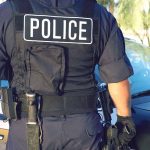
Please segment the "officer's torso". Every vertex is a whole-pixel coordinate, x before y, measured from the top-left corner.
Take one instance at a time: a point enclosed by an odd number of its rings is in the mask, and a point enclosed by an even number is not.
[[[87,94],[91,92],[95,91],[95,83],[93,75],[95,64],[95,38],[93,34],[93,20],[92,16],[87,18],[83,13],[85,9],[83,7],[85,4],[85,0],[80,1],[78,0],[74,1],[66,0],[65,5],[63,0],[50,0],[31,0],[32,10],[33,11],[25,14],[15,13],[16,37],[16,42],[17,48],[16,52],[19,58],[14,57],[12,64],[14,68],[14,72],[18,72],[14,75],[12,86],[20,88],[22,90],[27,89],[31,89],[40,92],[57,94],[58,92],[69,93],[83,93]],[[19,76],[19,71],[21,75],[21,79],[22,85],[26,85],[22,89],[16,81]],[[20,25],[21,20],[24,22]],[[19,66],[15,65],[19,63]]]

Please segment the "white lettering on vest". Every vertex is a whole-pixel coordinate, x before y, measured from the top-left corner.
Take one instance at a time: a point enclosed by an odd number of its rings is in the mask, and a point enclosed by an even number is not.
[[[39,27],[39,20],[35,18],[31,18],[31,22],[30,27],[31,31],[30,29],[30,37],[31,37],[35,36],[33,34],[34,31],[32,30],[40,28]]]
[[[61,39],[61,36],[56,35],[56,20],[54,18],[53,23],[53,38],[56,39]]]
[[[71,40],[75,40],[77,37],[77,33],[73,33],[75,34],[72,36],[72,32],[73,26],[76,27],[77,27],[77,22],[75,20],[71,20],[69,23],[69,39]]]
[[[23,31],[24,40],[28,41],[45,42],[64,43],[87,44],[91,44],[93,41],[93,22],[91,18],[76,17],[56,16],[40,15],[36,15],[26,14],[24,17],[24,33]]]
[[[64,26],[63,24],[63,39],[66,39],[66,34],[67,36],[66,32],[67,24],[65,19],[63,22]]]
[[[51,25],[49,20],[47,19],[43,19],[42,22],[42,37],[46,39],[50,37],[50,31],[51,33],[50,29]],[[47,27],[47,33],[45,33],[46,25]]]
[[[79,40],[87,40],[87,38],[86,37],[82,37],[82,33],[87,31],[86,30],[86,29],[83,28],[83,24],[84,25],[88,23],[85,21],[80,21],[79,24]]]

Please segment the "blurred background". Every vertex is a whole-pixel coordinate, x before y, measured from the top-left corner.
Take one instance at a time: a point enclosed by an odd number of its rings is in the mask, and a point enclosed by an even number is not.
[[[145,45],[150,47],[150,0],[97,0],[98,3],[100,3],[106,7],[117,19],[118,23],[121,28],[123,32],[125,37],[136,40],[136,41],[141,43]]]

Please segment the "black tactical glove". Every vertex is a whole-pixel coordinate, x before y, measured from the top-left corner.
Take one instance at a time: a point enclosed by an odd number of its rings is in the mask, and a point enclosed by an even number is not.
[[[117,116],[117,121],[116,125],[118,129],[118,138],[121,145],[128,145],[128,144],[136,134],[135,124],[134,123],[132,119],[132,117],[127,117]]]

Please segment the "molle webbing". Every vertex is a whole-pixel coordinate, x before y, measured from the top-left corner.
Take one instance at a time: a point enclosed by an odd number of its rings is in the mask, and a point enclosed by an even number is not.
[[[13,80],[11,86],[16,88],[16,90],[17,92],[22,91],[24,91],[25,87],[24,77],[25,73],[24,57],[24,53],[22,52],[21,51],[20,46],[23,41],[18,35],[18,30],[20,35],[21,34],[23,30],[23,17],[25,13],[33,13],[32,7],[31,6],[29,0],[7,0],[9,1],[12,8],[13,13],[14,17],[14,25],[15,37],[14,37],[16,41],[16,50],[14,52],[14,56],[17,56],[14,58],[13,56],[12,60],[12,64],[14,71],[14,75]]]

